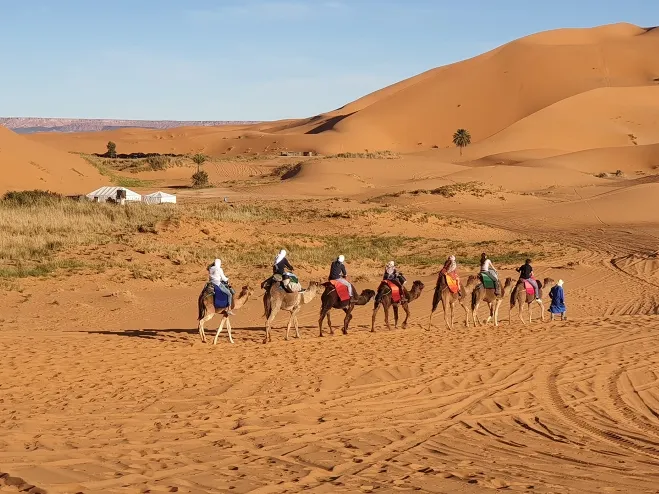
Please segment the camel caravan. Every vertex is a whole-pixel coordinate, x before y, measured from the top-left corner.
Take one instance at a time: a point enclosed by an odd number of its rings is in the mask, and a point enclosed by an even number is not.
[[[271,327],[278,313],[284,311],[290,313],[284,340],[289,340],[291,327],[295,328],[295,338],[301,338],[297,316],[302,309],[320,295],[319,336],[323,337],[323,324],[326,318],[330,334],[334,334],[330,314],[333,309],[344,311],[342,334],[347,335],[353,311],[358,306],[363,306],[374,300],[370,331],[374,333],[377,313],[382,307],[386,329],[391,330],[389,315],[392,309],[394,317],[394,328],[398,328],[400,307],[406,314],[401,326],[405,330],[411,314],[410,304],[421,297],[425,285],[417,279],[408,291],[407,280],[391,260],[387,265],[377,290],[366,289],[359,293],[354,285],[348,281],[344,255],[340,255],[332,262],[327,280],[310,281],[306,289],[302,286],[286,256],[287,252],[283,250],[274,258],[272,275],[261,283],[265,322],[263,343],[271,342]],[[463,285],[458,275],[455,256],[450,255],[438,275],[433,296],[428,328],[432,327],[432,319],[441,301],[446,329],[453,330],[455,305],[459,304],[465,312],[465,326],[470,328],[470,315],[475,327],[492,323],[499,326],[499,309],[510,289],[509,323],[512,323],[512,311],[517,306],[520,322],[527,324],[523,316],[524,308],[528,309],[528,323],[532,323],[534,304],[540,305],[541,320],[545,322],[543,295],[543,288],[553,283],[553,279],[536,280],[530,258],[516,270],[521,274],[513,287],[513,278],[507,278],[501,283],[496,270],[486,254],[482,254],[480,272],[467,278]],[[229,341],[234,344],[230,318],[247,303],[254,293],[250,286],[243,286],[237,296],[221,266],[221,259],[208,266],[209,279],[199,297],[198,329],[202,342],[206,342],[204,327],[217,313],[223,317],[213,340],[214,346],[226,323]],[[557,313],[566,318],[563,302],[562,279],[550,292],[552,318]],[[477,315],[480,304],[486,304],[489,309],[489,316],[483,323]],[[560,306],[554,306],[554,294],[560,295]]]

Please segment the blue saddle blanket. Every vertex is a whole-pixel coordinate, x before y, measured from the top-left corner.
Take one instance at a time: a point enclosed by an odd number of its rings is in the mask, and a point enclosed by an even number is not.
[[[229,304],[228,303],[228,297],[217,285],[213,284],[214,292],[214,307],[217,309],[228,308]]]

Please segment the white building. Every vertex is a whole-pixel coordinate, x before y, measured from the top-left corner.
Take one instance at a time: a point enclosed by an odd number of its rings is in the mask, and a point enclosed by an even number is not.
[[[138,202],[142,201],[142,196],[139,194],[131,190],[124,187],[110,186],[104,186],[86,195],[88,199],[94,202],[105,202],[110,199],[118,201],[121,197],[122,191],[125,196],[125,201],[130,202]],[[118,197],[118,191],[120,191]]]
[[[172,203],[176,203],[176,196],[171,194],[166,193],[159,191],[146,195],[144,195],[142,200],[147,204],[155,204]]]

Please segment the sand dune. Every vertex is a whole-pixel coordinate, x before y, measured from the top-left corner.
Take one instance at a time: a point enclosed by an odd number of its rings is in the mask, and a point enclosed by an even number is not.
[[[104,182],[98,171],[80,157],[51,148],[43,144],[36,143],[5,128],[0,126],[0,167],[2,171],[0,175],[0,193],[10,190],[41,189],[64,193],[85,193]]]
[[[566,152],[606,147],[632,146],[659,142],[659,86],[645,87],[602,88],[582,93],[554,104],[518,121],[499,133],[478,143],[468,150],[470,155],[487,155],[513,151],[517,149],[562,149]]]
[[[507,44],[469,60],[434,69],[365,96],[336,110],[309,118],[243,126],[165,131],[125,130],[104,133],[59,135],[37,134],[30,137],[62,149],[101,153],[107,140],[114,140],[123,151],[180,152],[205,152],[211,155],[277,152],[281,150],[312,150],[326,154],[348,151],[387,149],[409,152],[434,146],[451,147],[451,135],[459,127],[470,129],[474,143],[486,140],[479,149],[476,145],[467,155],[472,158],[517,150],[540,148],[574,151],[591,147],[623,146],[627,134],[633,134],[639,144],[651,143],[656,137],[656,87],[659,76],[659,63],[652,54],[659,49],[659,34],[626,23],[589,29],[568,29],[536,34]],[[649,108],[638,107],[645,97]]]

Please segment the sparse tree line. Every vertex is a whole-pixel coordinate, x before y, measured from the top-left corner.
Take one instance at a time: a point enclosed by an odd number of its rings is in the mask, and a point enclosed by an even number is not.
[[[209,187],[209,177],[207,172],[201,168],[208,158],[203,154],[198,153],[192,156],[192,161],[197,165],[197,169],[191,178],[193,187],[198,188]],[[453,135],[453,144],[459,148],[461,157],[464,148],[471,144],[471,136],[468,130],[460,128]],[[161,156],[149,156],[148,158],[150,167],[155,170],[164,170],[167,166],[167,161],[165,157]],[[110,158],[116,158],[117,154],[116,143],[110,140],[107,144],[107,151],[106,156]]]
[[[191,177],[193,187],[197,188],[208,187],[209,185],[209,177],[207,172],[200,167],[207,161],[207,157],[204,154],[198,153],[191,157],[192,160],[197,166],[196,172]],[[169,162],[167,157],[169,155],[145,155],[150,167],[155,171],[166,169]],[[117,150],[116,143],[109,141],[106,146],[107,151],[105,156],[109,158],[117,158]]]

